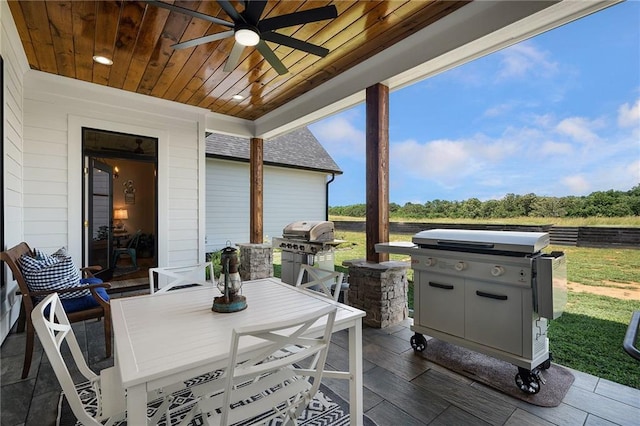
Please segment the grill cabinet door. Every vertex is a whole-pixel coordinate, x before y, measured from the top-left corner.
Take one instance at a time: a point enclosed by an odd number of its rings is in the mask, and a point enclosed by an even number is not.
[[[464,338],[464,279],[441,274],[414,270],[418,278],[415,282],[419,283],[418,304],[415,308],[414,315],[418,325],[431,328],[439,331]]]
[[[465,339],[521,356],[523,351],[522,323],[522,305],[523,301],[522,290],[517,287],[485,282],[466,280],[465,309],[466,316],[465,329]]]

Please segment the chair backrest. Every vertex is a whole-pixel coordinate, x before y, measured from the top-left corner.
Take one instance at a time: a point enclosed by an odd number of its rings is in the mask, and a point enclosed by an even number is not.
[[[142,232],[139,228],[129,241],[127,245],[127,248],[132,249],[137,249],[138,244],[140,236]]]
[[[339,297],[343,281],[344,273],[340,272],[316,268],[311,265],[306,265],[304,264],[300,266],[300,271],[296,283],[297,287],[309,288],[313,290],[320,290],[322,294],[331,299],[337,301]],[[307,282],[303,282],[305,274],[309,277]]]
[[[336,306],[327,307],[287,320],[255,327],[243,327],[235,329],[232,334],[231,350],[224,392],[218,395],[217,407],[222,407],[220,425],[226,425],[250,419],[259,414],[267,413],[260,417],[262,422],[275,417],[296,418],[316,394],[320,384],[324,368],[336,314]],[[239,350],[262,341],[262,348],[251,351],[250,359]],[[320,330],[313,330],[314,337],[303,336],[315,325]],[[309,359],[311,367],[305,368],[298,367]],[[252,401],[246,404],[239,402]]]
[[[9,267],[12,272],[14,278],[17,282],[28,312],[32,310],[35,304],[29,288],[23,275],[20,268],[20,258],[25,254],[32,254],[32,251],[26,242],[21,242],[21,243],[1,253],[0,254],[0,259],[4,261]]]
[[[94,383],[98,380],[98,376],[88,367],[57,293],[52,293],[36,306],[30,315],[37,334],[58,380],[73,412],[76,417],[82,424],[101,425],[85,410],[66,363],[61,353],[61,344],[66,341],[76,367],[85,378]],[[99,398],[99,388],[94,387],[97,393]]]
[[[214,270],[212,262],[205,262],[200,264],[183,266],[150,268],[149,273],[150,293],[164,293],[168,291],[195,286],[215,286],[214,274]]]

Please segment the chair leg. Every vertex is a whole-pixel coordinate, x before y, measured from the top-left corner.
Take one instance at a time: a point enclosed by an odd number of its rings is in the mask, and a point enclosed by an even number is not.
[[[21,303],[20,306],[19,316],[17,326],[16,333],[21,333],[25,331],[26,321],[26,315],[24,305],[24,303]]]
[[[106,358],[111,358],[112,353],[111,318],[110,313],[106,313],[103,319],[104,323],[105,342],[106,350]]]
[[[26,340],[25,355],[23,369],[21,378],[24,379],[28,376],[30,369],[32,358],[34,346],[34,339],[35,335],[34,328],[31,322],[26,323]]]

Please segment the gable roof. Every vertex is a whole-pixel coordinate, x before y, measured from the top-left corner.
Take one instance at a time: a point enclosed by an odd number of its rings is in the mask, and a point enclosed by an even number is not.
[[[263,162],[268,165],[278,166],[325,172],[329,173],[342,174],[343,172],[307,127],[303,127],[272,139],[265,139],[263,147],[264,151]],[[218,158],[246,162],[250,160],[250,139],[213,133],[206,136],[206,157],[211,158]]]

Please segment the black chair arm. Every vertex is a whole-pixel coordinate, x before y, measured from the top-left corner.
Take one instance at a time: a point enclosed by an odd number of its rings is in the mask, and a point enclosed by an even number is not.
[[[637,360],[640,360],[640,350],[636,347],[636,343],[638,338],[638,333],[640,329],[640,311],[634,311],[630,322],[626,332],[624,340],[623,345],[624,350],[631,356]]]

